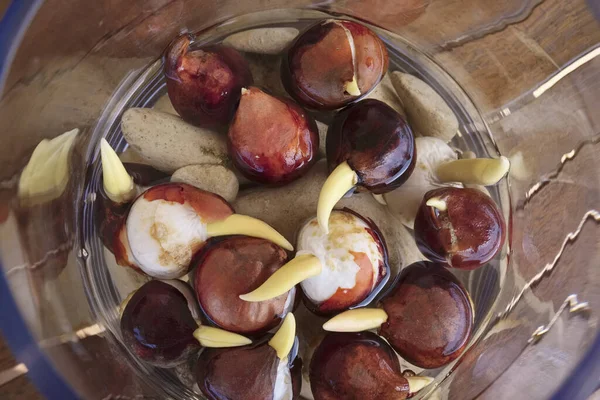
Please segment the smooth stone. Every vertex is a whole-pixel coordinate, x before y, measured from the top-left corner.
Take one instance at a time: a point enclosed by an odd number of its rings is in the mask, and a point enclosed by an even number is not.
[[[391,81],[402,102],[410,124],[423,136],[433,136],[448,142],[456,135],[459,125],[456,117],[448,105],[436,91],[423,81],[411,75],[396,71],[391,73]]]
[[[297,230],[304,221],[316,214],[317,201],[320,189],[326,178],[327,172],[326,160],[320,160],[302,177],[291,183],[284,186],[275,188],[263,187],[241,191],[234,203],[234,207],[237,213],[248,215],[259,218],[270,224],[291,242],[295,242]]]
[[[143,157],[138,153],[130,146],[125,150],[125,151],[119,154],[119,159],[124,163],[126,163],[147,164],[147,163]]]
[[[317,126],[319,135],[319,158],[325,158],[326,156],[326,139],[328,127],[329,126],[324,123],[319,121],[316,121]]]
[[[508,157],[510,161],[510,168],[509,173],[510,177],[520,181],[526,181],[532,177],[532,172],[530,168],[528,168],[524,155],[521,151],[517,151],[509,153]]]
[[[462,159],[472,159],[477,158],[477,154],[470,150],[465,150],[467,151],[463,151],[462,154],[459,154],[461,160]]]
[[[190,165],[179,169],[174,172],[171,178],[171,182],[181,182],[189,184],[203,190],[211,192],[219,195],[229,202],[235,201],[239,188],[239,184],[234,172],[221,165],[215,165],[206,164],[202,165]]]
[[[174,109],[169,97],[168,94],[165,94],[159,98],[156,102],[153,107],[154,110],[163,112],[174,115],[179,116],[176,110]]]
[[[375,99],[381,101],[385,103],[392,108],[401,115],[406,118],[406,114],[403,107],[402,101],[395,90],[390,77],[390,73],[386,73],[386,74],[383,78],[377,85],[366,97],[368,99]]]
[[[392,276],[395,276],[402,268],[425,258],[418,249],[413,237],[401,223],[388,209],[377,202],[370,193],[359,193],[341,200],[336,207],[347,207],[372,220],[379,228],[383,235],[387,245],[389,261],[392,272]]]
[[[383,199],[387,204],[390,211],[397,217],[399,221],[410,229],[413,228],[415,218],[419,207],[425,194],[431,190],[446,186],[457,186],[454,184],[444,184],[439,182],[435,172],[439,166],[445,162],[452,161],[457,159],[456,153],[447,143],[440,139],[431,137],[419,137],[415,139],[417,158],[415,167],[412,173],[405,183],[393,191],[383,194]]]
[[[190,125],[178,117],[173,115],[151,109],[141,108],[131,108],[124,113],[122,119],[122,130],[125,138],[129,144],[142,158],[148,164],[164,172],[171,173],[185,166],[200,164],[228,164],[229,160],[227,150],[226,137],[216,132]]]
[[[297,231],[305,221],[316,214],[317,204],[320,190],[328,174],[326,160],[321,160],[303,177],[285,186],[277,188],[260,188],[240,193],[234,204],[236,212],[258,218],[268,223],[294,244]],[[370,193],[356,193],[350,197],[340,200],[336,208],[348,207],[364,217],[369,218],[379,227],[387,244],[390,264],[394,275],[398,272],[400,268],[423,258],[416,245],[412,236],[400,222],[390,213],[388,209],[377,202]]]
[[[249,53],[243,54],[249,64],[249,67],[253,77],[254,85],[262,89],[266,89],[266,91],[273,95],[289,98],[280,78],[280,64],[281,60],[279,56],[269,55],[264,55]]]
[[[300,32],[294,28],[258,28],[230,35],[223,42],[223,44],[234,48],[240,51],[262,54],[274,55],[283,52],[286,48],[296,37]]]
[[[105,247],[103,247],[103,252],[105,263],[121,299],[125,299],[128,295],[138,289],[144,284],[150,280],[151,278],[145,274],[137,271],[130,267],[118,265],[113,254]]]

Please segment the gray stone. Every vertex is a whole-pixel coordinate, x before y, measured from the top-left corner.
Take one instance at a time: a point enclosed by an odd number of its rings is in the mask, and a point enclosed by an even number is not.
[[[448,142],[454,137],[458,130],[459,125],[456,117],[450,108],[438,93],[434,91],[431,87],[421,80],[411,75],[396,71],[391,73],[391,82],[402,102],[410,124],[423,136],[433,136]]]
[[[119,154],[119,156],[120,160],[124,163],[128,163],[147,164],[147,163],[143,157],[138,153],[130,146],[129,145],[125,151]]]
[[[249,64],[249,67],[253,77],[254,85],[262,89],[266,89],[271,94],[284,97],[289,97],[282,83],[280,76],[280,57],[271,55],[258,55],[260,54],[246,53],[245,57]]]
[[[395,276],[402,268],[415,262],[425,258],[418,249],[412,234],[408,232],[402,224],[388,209],[377,202],[370,193],[359,193],[347,198],[343,198],[335,208],[347,207],[372,220],[379,228],[383,235],[387,245],[390,266],[392,269],[392,276]]]
[[[129,295],[151,279],[148,275],[137,271],[130,267],[118,265],[113,254],[105,247],[103,247],[104,260],[113,282],[119,294],[121,299],[125,299]]]
[[[282,53],[290,43],[295,39],[299,32],[296,28],[259,28],[241,32],[228,36],[222,43],[241,51],[253,53],[273,55]]]
[[[159,98],[156,102],[153,107],[154,110],[159,111],[178,116],[178,114],[175,109],[174,109],[169,97],[168,94],[165,94]]]
[[[317,126],[319,135],[319,158],[325,158],[326,156],[326,138],[328,127],[327,125],[319,121],[316,121]]]
[[[229,202],[235,201],[239,188],[239,183],[234,172],[221,165],[215,165],[205,164],[203,165],[192,165],[181,168],[175,171],[171,178],[171,182],[181,182],[189,184],[196,187],[219,195]]]
[[[215,164],[228,165],[229,161],[227,151],[226,136],[209,130],[193,126],[176,116],[150,109],[140,108],[131,108],[124,113],[122,119],[122,130],[125,138],[134,151],[138,153],[145,162],[164,172],[171,173],[178,169],[189,165],[202,164]]]
[[[374,99],[379,100],[387,104],[397,112],[404,117],[407,117],[403,107],[402,102],[395,89],[391,82],[390,73],[387,73],[384,77],[378,84],[366,97],[368,99]]]
[[[383,194],[383,199],[387,204],[389,209],[403,224],[412,230],[417,212],[424,196],[428,191],[447,186],[463,186],[452,184],[439,182],[436,173],[438,166],[446,162],[452,161],[457,159],[455,151],[447,144],[442,140],[431,137],[420,137],[415,139],[417,159],[414,170],[406,182],[396,189],[390,192]]]
[[[317,204],[320,190],[328,174],[326,160],[321,160],[303,177],[292,183],[283,187],[275,188],[258,188],[251,191],[241,193],[234,203],[234,207],[238,213],[252,216],[260,219],[271,225],[293,243],[295,242],[296,234],[303,222],[316,214]],[[383,206],[375,201],[370,193],[357,193],[349,198],[345,198],[340,201],[336,208],[348,207],[365,217],[372,219],[382,232],[388,247],[390,264],[395,274],[402,267],[423,258],[420,254],[411,235],[401,223]]]

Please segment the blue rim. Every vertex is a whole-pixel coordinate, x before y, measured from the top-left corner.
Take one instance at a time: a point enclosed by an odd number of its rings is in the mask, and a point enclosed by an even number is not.
[[[13,297],[4,273],[4,269],[0,259],[0,329],[16,360],[26,365],[29,371],[28,376],[42,394],[49,399],[79,399],[68,383],[60,376],[44,353],[38,346],[21,315]],[[2,92],[7,73],[13,57],[24,30],[35,13],[41,2],[37,0],[16,0],[11,3],[0,23],[0,93]]]
[[[42,394],[49,399],[56,399],[67,400],[79,398],[68,383],[59,375],[44,353],[38,346],[25,323],[11,294],[0,259],[0,330],[18,362],[25,364],[29,370],[28,376]],[[21,39],[24,30],[40,5],[41,0],[16,0],[11,3],[0,23],[0,94],[3,89],[6,76],[17,46]],[[585,400],[600,385],[600,335],[599,334],[585,356],[562,385],[550,399],[555,400],[562,400],[568,398],[574,400]],[[587,1],[594,13],[600,13],[599,7],[592,1]]]
[[[20,42],[21,36],[29,21],[41,3],[41,0],[17,0],[11,2],[5,13],[4,17],[0,21],[0,95],[4,86],[4,81],[18,43]]]
[[[78,398],[72,389],[56,371],[37,344],[26,325],[15,303],[5,277],[4,272],[0,272],[0,329],[13,354],[17,361],[26,365],[29,371],[28,376],[42,394],[48,399],[62,399],[69,400]],[[0,270],[3,270],[1,262]]]
[[[553,395],[551,399],[556,400],[572,399],[575,400],[587,400],[592,393],[600,388],[600,334],[597,334],[593,344],[588,350],[586,354],[576,367],[566,379],[561,386]]]

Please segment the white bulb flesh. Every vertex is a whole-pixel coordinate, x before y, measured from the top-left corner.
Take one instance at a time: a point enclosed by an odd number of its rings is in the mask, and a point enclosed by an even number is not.
[[[441,184],[434,173],[441,164],[458,159],[456,153],[447,143],[440,139],[432,137],[419,137],[415,139],[417,159],[415,167],[412,173],[405,183],[400,187],[389,193],[384,194],[383,197],[389,208],[399,219],[406,226],[412,229],[414,225],[414,220],[424,196],[428,191],[447,186],[456,186],[460,187],[463,185]]]
[[[288,356],[282,360],[280,360],[277,368],[277,372],[273,395],[273,400],[293,400],[293,387],[292,383],[291,372],[288,363]]]
[[[365,253],[373,266],[373,289],[377,283],[383,257],[377,242],[369,232],[370,227],[361,219],[350,213],[341,211],[333,211],[329,220],[329,234],[325,233],[319,226],[315,217],[305,224],[298,235],[298,254],[310,253],[320,259],[322,266],[322,270],[320,274],[304,280],[301,284],[304,292],[310,300],[317,304],[324,302],[333,296],[339,288],[344,289],[353,289],[356,284],[356,276],[360,269],[352,253]]]
[[[127,237],[135,263],[148,275],[161,279],[172,279],[180,277],[187,272],[194,253],[207,240],[206,224],[190,205],[162,200],[149,201],[142,196],[136,200],[131,209],[126,223]]]
[[[119,240],[122,245],[124,249],[125,253],[123,257],[129,264],[136,266],[139,268],[139,266],[135,261],[127,236],[127,231],[126,226],[122,226],[118,233],[119,237]]]

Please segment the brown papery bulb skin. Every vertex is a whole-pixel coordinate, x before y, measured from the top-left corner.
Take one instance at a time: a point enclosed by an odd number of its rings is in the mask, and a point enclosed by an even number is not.
[[[378,194],[390,192],[398,187],[407,180],[414,168],[416,161],[416,147],[413,133],[407,122],[394,110],[383,102],[373,99],[367,99],[354,104],[339,112],[328,129],[326,145],[327,158],[330,171],[344,161],[355,171],[359,179],[358,185],[364,187],[373,193]]]
[[[388,67],[388,55],[385,45],[377,35],[367,27],[356,22],[330,19],[318,22],[301,34],[291,46],[285,56],[281,66],[282,80],[287,91],[299,103],[309,108],[329,110],[342,107],[367,94],[384,76]],[[359,96],[348,93],[345,89],[345,83],[350,82],[355,78],[360,92]]]
[[[247,178],[256,182],[267,184],[285,184],[301,176],[316,162],[319,145],[318,129],[314,120],[308,113],[292,101],[270,95],[255,87],[251,87],[244,90],[234,119],[229,129],[228,138],[229,153],[236,167]]]
[[[393,288],[381,302],[382,309],[388,314],[388,319],[380,328],[380,335],[385,338],[401,357],[409,362],[422,368],[437,368],[447,364],[462,354],[471,336],[474,316],[471,301],[467,292],[455,276],[440,264],[428,262],[417,262],[403,269],[398,280]]]
[[[164,72],[169,98],[175,110],[186,121],[192,124],[203,127],[216,127],[228,124],[233,116],[240,98],[241,88],[253,84],[253,79],[247,62],[237,50],[221,45],[204,46],[198,49],[189,49],[195,39],[194,35],[187,33],[176,38],[166,50],[164,56]]]
[[[422,253],[432,261],[444,263],[451,267],[467,270],[472,270],[484,265],[491,260],[499,253],[503,246],[506,234],[506,225],[501,212],[492,199],[477,189],[447,187],[430,191],[426,193],[417,213],[414,226],[416,243]],[[447,211],[441,211],[425,204],[428,200],[435,197],[443,200],[447,206]]]
[[[358,333],[328,333],[314,352],[311,362],[309,372],[312,393],[315,400],[337,400],[341,399],[380,400],[401,400],[406,399],[409,393],[408,381],[402,376],[398,359],[388,344],[374,333],[368,332]]]

